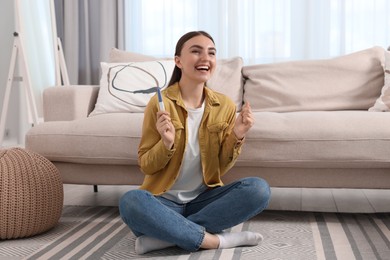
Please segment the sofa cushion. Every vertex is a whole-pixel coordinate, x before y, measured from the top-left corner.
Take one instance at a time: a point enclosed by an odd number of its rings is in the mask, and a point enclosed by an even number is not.
[[[249,132],[241,154],[236,165],[245,166],[276,167],[319,168],[390,168],[390,139],[389,132],[390,126],[389,113],[372,113],[365,111],[320,111],[310,112],[291,112],[287,113],[267,112],[258,112],[254,113],[256,123]]]
[[[380,93],[384,80],[382,64],[384,53],[384,49],[380,47],[374,47],[369,49],[330,59],[283,62],[272,64],[263,64],[243,67],[243,75],[245,79],[244,90],[244,100],[250,101],[253,111],[289,112],[294,111],[345,110],[366,110],[373,105]]]
[[[243,61],[241,57],[234,57],[229,59],[221,59],[217,60],[217,66],[215,71],[213,75],[207,83],[207,86],[215,91],[222,93],[226,95],[231,98],[236,105],[237,111],[241,111],[242,106],[243,94],[243,81],[242,72]]]
[[[121,112],[142,113],[150,99],[156,92],[153,88],[157,87],[166,88],[169,82],[169,78],[173,71],[175,65],[173,60],[162,60],[160,61],[130,62],[131,63],[109,63],[101,62],[101,67],[102,73],[98,97],[94,109],[90,114],[90,116],[106,113],[116,113]]]
[[[85,164],[128,164],[137,165],[138,156],[137,151],[140,140],[143,117],[143,113],[115,113],[111,114],[103,114],[72,121],[63,121],[47,122],[39,124],[29,130],[26,136],[26,149],[30,148],[34,151],[46,157],[51,161],[69,162]]]
[[[369,107],[369,111],[376,112],[386,112],[390,111],[390,53],[389,51],[385,51],[385,60],[384,67],[385,79],[385,83],[381,91],[381,94],[374,104],[375,105],[370,108]]]
[[[237,162],[237,166],[268,167],[327,168],[379,168],[390,167],[390,139],[389,135],[390,123],[388,113],[372,113],[365,111],[319,111],[317,112],[293,112],[287,113],[265,112],[258,112],[254,113],[256,123],[247,135],[245,143]],[[140,141],[143,113],[116,113],[99,115],[84,119],[69,121],[45,122],[34,127],[26,134],[26,148],[31,149],[53,161],[69,162],[87,164],[137,165],[137,149]]]
[[[243,81],[242,72],[243,61],[241,57],[234,57],[227,59],[217,59],[217,67],[211,79],[207,82],[207,86],[212,89],[216,91],[224,94],[231,98],[236,105],[238,111],[240,111],[242,106],[243,94]],[[156,60],[158,59],[151,56],[144,55],[132,52],[125,51],[114,48],[110,51],[109,58],[110,56],[110,62],[123,62],[146,61]]]

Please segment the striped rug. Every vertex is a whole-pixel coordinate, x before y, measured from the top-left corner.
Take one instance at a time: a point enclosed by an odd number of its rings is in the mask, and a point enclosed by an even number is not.
[[[224,250],[202,250],[194,253],[190,253],[175,247],[138,256],[134,252],[135,237],[121,221],[117,207],[99,207],[65,206],[59,224],[51,230],[43,234],[24,239],[0,241],[0,259],[124,259],[184,259],[214,260],[239,259],[331,259],[390,259],[390,213],[372,214],[349,214],[273,211],[266,211],[247,222],[232,228],[232,232],[247,230],[260,232],[266,239],[257,247],[246,247]]]

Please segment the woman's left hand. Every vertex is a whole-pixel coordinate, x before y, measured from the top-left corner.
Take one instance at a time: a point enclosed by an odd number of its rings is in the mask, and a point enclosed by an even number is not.
[[[233,130],[237,138],[241,140],[245,137],[245,135],[253,125],[254,124],[254,120],[253,116],[249,102],[246,102],[242,108],[242,110],[239,114],[236,120],[235,125]]]

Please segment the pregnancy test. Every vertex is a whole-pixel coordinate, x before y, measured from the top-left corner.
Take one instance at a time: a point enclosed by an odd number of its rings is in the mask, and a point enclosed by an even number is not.
[[[160,111],[165,111],[165,107],[163,102],[161,92],[159,87],[157,87],[157,92],[159,104]]]

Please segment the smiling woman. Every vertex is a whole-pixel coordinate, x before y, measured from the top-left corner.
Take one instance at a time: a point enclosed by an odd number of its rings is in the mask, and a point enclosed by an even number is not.
[[[138,160],[140,168],[145,175],[143,183],[139,189],[129,191],[121,198],[119,208],[123,220],[137,237],[134,250],[139,254],[176,245],[188,251],[197,251],[201,249],[218,249],[258,245],[263,238],[261,234],[247,231],[230,233],[224,231],[249,219],[267,208],[270,196],[270,188],[265,180],[255,177],[243,178],[224,186],[221,178],[236,162],[246,134],[253,125],[254,120],[250,106],[247,102],[237,116],[234,102],[222,93],[215,92],[206,85],[216,68],[216,50],[213,38],[205,31],[192,31],[185,34],[178,40],[175,51],[175,69],[168,88],[162,91],[160,100],[155,96],[151,98],[144,112],[142,134],[138,150]],[[158,109],[158,102],[164,99],[165,110]],[[237,205],[233,210],[230,205]]]

